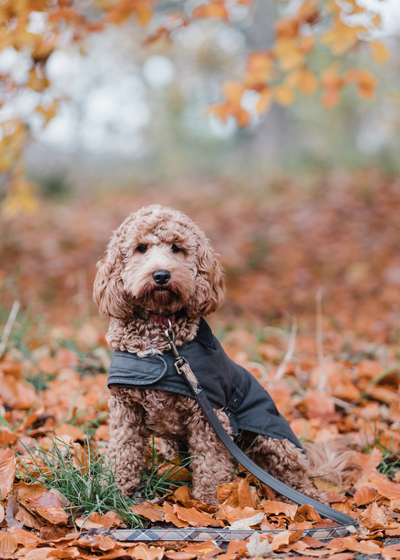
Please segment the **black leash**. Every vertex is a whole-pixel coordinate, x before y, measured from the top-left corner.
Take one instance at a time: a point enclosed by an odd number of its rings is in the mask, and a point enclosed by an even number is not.
[[[186,359],[180,355],[174,343],[175,336],[170,323],[165,332],[171,350],[175,358],[175,367],[179,375],[182,375],[199,405],[217,436],[229,452],[242,466],[259,480],[267,485],[275,491],[296,503],[300,505],[311,505],[321,515],[332,520],[342,526],[353,526],[348,530],[353,533],[357,525],[357,521],[351,517],[309,497],[290,487],[265,471],[250,459],[233,441],[220,422],[213,409],[205,393]]]

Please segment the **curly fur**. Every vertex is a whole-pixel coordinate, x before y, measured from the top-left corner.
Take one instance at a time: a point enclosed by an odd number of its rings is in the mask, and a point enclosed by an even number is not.
[[[204,233],[184,213],[154,204],[131,214],[113,234],[104,256],[99,262],[94,287],[94,298],[102,314],[111,317],[107,340],[110,348],[124,350],[144,356],[163,352],[168,349],[163,327],[140,318],[134,311],[146,310],[161,314],[181,313],[174,327],[177,347],[195,338],[200,318],[215,311],[223,301],[224,285],[222,268]],[[139,484],[149,437],[152,433],[171,442],[186,442],[190,454],[196,458],[192,461],[194,497],[216,505],[216,486],[230,481],[234,471],[231,457],[215,435],[196,401],[182,395],[161,391],[112,387],[110,401],[110,436],[109,453],[116,464],[119,487],[127,494],[133,494]],[[276,477],[304,493],[326,503],[325,495],[314,487],[308,479],[310,466],[306,456],[289,441],[260,436],[249,452],[254,461]],[[170,271],[170,281],[161,291],[152,278],[153,272],[161,269]],[[230,433],[229,419],[223,410],[215,410],[226,430]],[[139,251],[140,246],[146,246],[145,252]]]

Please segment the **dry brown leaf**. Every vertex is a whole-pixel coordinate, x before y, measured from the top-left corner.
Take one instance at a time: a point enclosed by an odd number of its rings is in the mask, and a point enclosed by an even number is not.
[[[291,505],[281,502],[266,500],[261,501],[261,506],[267,515],[274,515],[283,514],[287,516],[288,518],[293,519],[296,514],[298,509],[298,505]]]
[[[164,504],[165,521],[167,522],[171,522],[177,527],[187,527],[190,525],[185,521],[181,520],[176,514],[172,505],[165,501]]]
[[[47,505],[39,507],[34,510],[42,517],[54,525],[64,525],[68,523],[69,516],[61,507],[57,507],[50,505]]]
[[[18,547],[18,542],[15,536],[9,533],[10,532],[0,531],[0,553],[7,554],[11,554],[15,552]]]
[[[385,526],[389,524],[390,518],[382,508],[378,506],[375,501],[364,510],[360,516],[364,525],[369,528],[374,528],[375,529],[378,527],[384,528]]]
[[[213,519],[212,515],[205,512],[201,512],[194,508],[190,508],[186,509],[176,504],[173,507],[175,513],[181,520],[186,521],[190,525],[196,527],[219,526],[224,526],[223,522],[219,520]]]
[[[171,560],[191,560],[195,558],[196,558],[197,554],[184,552],[182,551],[176,551],[174,552],[167,552],[166,551],[165,556]]]
[[[190,545],[182,549],[182,552],[191,553],[195,554],[200,557],[204,556],[211,557],[224,551],[216,545],[212,540],[208,540],[202,543]]]
[[[256,509],[258,506],[258,496],[255,489],[251,489],[249,482],[244,479],[241,479],[238,485],[238,497],[239,507],[243,508],[250,507]]]
[[[175,501],[179,501],[183,503],[187,502],[187,501],[191,500],[191,496],[189,488],[187,485],[183,485],[176,489],[173,494],[173,497]]]
[[[232,507],[236,507],[239,505],[238,498],[238,487],[237,483],[228,483],[217,486],[217,499],[221,504],[225,502],[231,496],[234,491],[235,495],[234,503],[229,503]]]
[[[11,490],[13,483],[15,474],[16,466],[16,460],[14,452],[8,448],[2,457],[0,465],[0,494],[1,500],[5,499]]]
[[[123,524],[123,520],[115,511],[110,511],[105,514],[101,515],[96,512],[92,514],[89,518],[90,522],[96,523],[104,527],[117,527]]]
[[[88,535],[90,534],[85,534],[74,541],[72,543],[85,548],[91,548],[94,552],[99,550],[105,552],[112,550],[116,548],[120,548],[121,545],[111,538],[107,536],[100,534]]]
[[[164,521],[165,517],[163,508],[161,506],[147,502],[141,502],[143,503],[133,506],[131,506],[130,509],[134,514],[140,515],[148,519],[153,522],[160,521]]]
[[[160,547],[149,547],[145,544],[141,544],[133,549],[130,553],[132,557],[138,560],[162,560],[164,553],[165,549]]]
[[[19,503],[17,512],[15,515],[15,519],[19,522],[23,524],[23,526],[38,530],[41,528],[41,525],[36,517],[29,511],[25,508],[23,504]]]
[[[229,541],[227,552],[230,553],[234,553],[240,555],[238,556],[243,556],[247,551],[247,546],[246,542],[242,540],[237,539],[235,540]]]
[[[253,516],[248,518],[239,519],[233,522],[229,528],[231,530],[249,530],[253,527],[260,524],[264,519],[264,512],[259,512]]]
[[[63,423],[58,427],[56,428],[55,433],[58,437],[63,438],[61,437],[65,436],[71,437],[73,441],[81,440],[79,441],[85,441],[86,437],[85,433],[82,429],[77,426],[70,424]]]
[[[26,547],[29,546],[36,546],[44,542],[43,540],[36,536],[33,532],[27,531],[21,528],[13,527],[9,532],[16,538],[18,543]]]
[[[321,517],[319,515],[312,506],[308,505],[301,505],[298,511],[298,514],[304,516],[305,520],[312,521],[319,523],[323,522],[322,521]]]
[[[389,481],[385,481],[381,479],[377,478],[371,480],[372,484],[381,495],[389,499],[393,500],[400,499],[400,485]]]
[[[271,547],[273,551],[275,551],[279,549],[288,544],[289,544],[289,540],[291,533],[292,532],[288,530],[286,531],[282,531],[282,532],[275,535],[271,543]]]
[[[354,496],[354,501],[357,506],[361,506],[370,504],[372,502],[377,498],[378,494],[375,490],[369,487],[365,487],[358,489]]]

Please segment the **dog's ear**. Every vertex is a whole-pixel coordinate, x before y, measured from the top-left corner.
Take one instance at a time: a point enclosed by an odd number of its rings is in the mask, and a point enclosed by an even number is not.
[[[190,305],[190,309],[188,309],[188,314],[196,317],[205,316],[210,314],[217,310],[222,303],[224,298],[224,276],[222,267],[208,240],[202,232],[201,233],[198,247],[197,260],[196,290]]]
[[[118,245],[119,237],[115,232],[108,246],[105,255],[97,262],[97,272],[94,283],[93,292],[93,299],[98,306],[101,315],[108,316],[115,318],[124,319],[129,316],[131,307],[128,296],[125,291],[121,274],[123,266],[122,255]]]

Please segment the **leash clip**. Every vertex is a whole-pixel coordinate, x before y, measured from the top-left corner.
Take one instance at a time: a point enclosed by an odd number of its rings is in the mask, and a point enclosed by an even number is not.
[[[165,329],[165,335],[168,341],[168,345],[169,349],[173,352],[175,358],[180,358],[178,351],[174,342],[175,340],[175,334],[172,328],[172,323],[170,319],[171,318],[168,318],[168,322],[169,324],[168,328]]]

